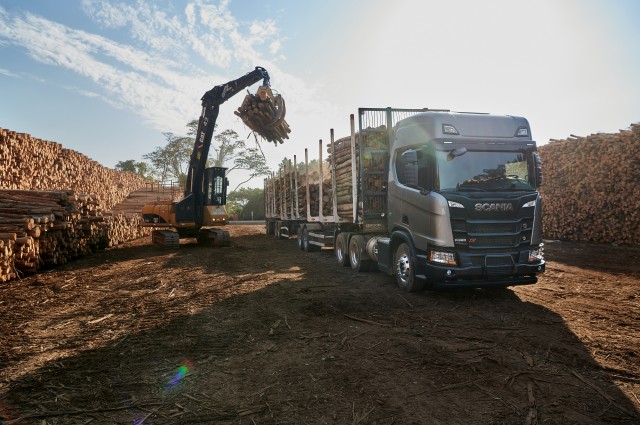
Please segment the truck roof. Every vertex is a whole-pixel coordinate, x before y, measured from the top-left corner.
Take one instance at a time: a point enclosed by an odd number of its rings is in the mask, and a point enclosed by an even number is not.
[[[413,115],[398,122],[395,127],[396,132],[408,126],[419,126],[421,133],[429,139],[433,139],[466,137],[479,138],[503,139],[508,138],[523,142],[532,140],[530,127],[527,119],[517,116],[462,112],[438,111],[427,111]],[[521,134],[517,135],[520,130]]]

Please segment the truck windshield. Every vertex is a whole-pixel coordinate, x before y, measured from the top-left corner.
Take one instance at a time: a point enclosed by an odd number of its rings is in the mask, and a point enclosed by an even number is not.
[[[437,172],[435,186],[438,191],[527,191],[534,190],[529,177],[529,169],[525,155],[521,152],[489,151],[477,151],[456,149],[448,151],[436,151],[436,166]]]

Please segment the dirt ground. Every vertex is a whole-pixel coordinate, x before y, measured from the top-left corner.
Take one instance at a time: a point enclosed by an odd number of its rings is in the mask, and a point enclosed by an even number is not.
[[[265,234],[264,226],[228,226],[234,240],[230,248],[210,248],[188,243],[175,250],[154,248],[148,237],[47,272],[0,285],[0,424],[574,424],[639,424],[640,416],[640,248],[547,241],[547,271],[538,284],[500,291],[478,290],[402,293],[391,278],[379,272],[357,274],[336,264],[331,249],[316,253],[299,252],[295,240],[279,241]]]

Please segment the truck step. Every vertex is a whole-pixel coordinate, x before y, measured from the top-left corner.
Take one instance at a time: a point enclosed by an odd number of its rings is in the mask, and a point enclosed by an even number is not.
[[[319,233],[309,232],[309,237],[330,241],[334,240],[334,236],[329,234]]]

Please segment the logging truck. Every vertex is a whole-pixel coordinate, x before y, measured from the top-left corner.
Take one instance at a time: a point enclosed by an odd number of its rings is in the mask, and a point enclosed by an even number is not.
[[[280,239],[297,237],[298,248],[307,252],[332,247],[338,263],[358,271],[378,270],[395,277],[399,287],[406,291],[417,291],[425,288],[502,287],[535,283],[545,268],[541,227],[542,200],[537,190],[542,178],[541,164],[528,121],[522,117],[425,109],[359,108],[357,132],[355,118],[351,115],[351,135],[335,141],[333,129],[326,150],[329,158],[323,160],[323,143],[320,139],[317,169],[310,169],[308,149],[303,160],[285,160],[278,172],[264,180],[266,232]]]

